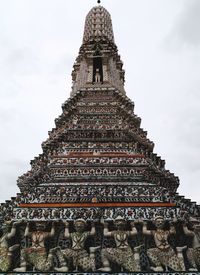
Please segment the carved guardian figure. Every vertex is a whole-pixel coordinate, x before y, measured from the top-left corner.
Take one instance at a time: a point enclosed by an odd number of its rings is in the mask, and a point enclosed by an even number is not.
[[[135,248],[135,254],[132,250],[129,244],[128,243],[128,238],[137,235],[137,231],[133,222],[131,224],[131,231],[127,231],[125,230],[126,222],[124,218],[120,216],[119,216],[114,220],[114,224],[116,228],[117,229],[113,231],[109,231],[107,222],[103,222],[104,226],[104,231],[103,233],[105,237],[113,237],[116,245],[116,248],[106,248],[102,249],[102,259],[103,267],[99,269],[100,271],[109,272],[111,271],[111,267],[110,263],[116,263],[121,267],[127,271],[131,272],[140,271],[140,267],[139,248]]]

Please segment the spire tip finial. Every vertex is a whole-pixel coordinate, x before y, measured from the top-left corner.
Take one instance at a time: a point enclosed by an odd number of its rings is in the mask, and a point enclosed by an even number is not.
[[[101,0],[97,0],[97,3],[100,4],[101,2]]]

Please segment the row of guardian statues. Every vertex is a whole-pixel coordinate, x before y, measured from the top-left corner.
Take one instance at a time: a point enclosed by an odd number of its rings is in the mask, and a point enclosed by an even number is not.
[[[132,272],[145,271],[141,263],[141,254],[144,254],[148,263],[148,271],[162,272],[163,271],[196,271],[200,270],[200,221],[191,218],[189,222],[175,220],[170,223],[165,221],[162,216],[155,216],[153,223],[153,227],[143,220],[132,221],[128,223],[122,216],[117,216],[112,223],[102,220],[91,224],[89,229],[88,222],[81,218],[73,221],[73,227],[71,222],[65,221],[52,222],[48,231],[44,222],[36,221],[34,231],[29,224],[21,221],[4,222],[1,228],[0,249],[0,272],[6,272],[10,271],[19,272],[25,272],[31,270],[45,272],[53,271],[62,272],[113,272],[113,268],[118,267],[119,272]],[[62,238],[68,240],[65,246],[59,246],[57,241],[57,245],[52,248],[48,245],[48,238],[54,238],[56,234],[56,226],[62,224]],[[170,241],[170,236],[177,234],[176,229],[178,223],[183,239],[180,246],[175,237],[175,246]],[[23,237],[27,242],[14,243],[10,240],[16,240],[17,231],[23,225]],[[147,236],[151,237],[151,245],[147,245]],[[14,260],[14,255],[18,255],[18,261]],[[88,239],[93,239],[87,246]],[[99,232],[96,227],[101,229]],[[109,241],[104,242],[105,238]]]

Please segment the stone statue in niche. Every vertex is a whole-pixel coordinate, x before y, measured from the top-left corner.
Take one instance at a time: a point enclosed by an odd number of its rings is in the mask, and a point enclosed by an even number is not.
[[[4,221],[3,225],[1,227],[2,234],[0,238],[0,271],[5,272],[7,272],[10,268],[11,267],[12,255],[13,251],[19,247],[19,244],[15,244],[15,245],[9,247],[9,245],[8,243],[11,238],[15,236],[16,232],[16,226],[21,222],[13,222],[11,230],[10,229],[11,225],[11,221]]]
[[[185,222],[183,225],[183,230],[185,235],[192,237],[192,248],[188,248],[187,253],[188,260],[192,267],[188,270],[193,271],[197,271],[200,266],[200,221],[192,218],[190,220],[191,225],[192,223],[193,225],[193,230],[189,230]]]
[[[171,223],[169,231],[165,229],[165,222],[163,217],[161,216],[156,216],[154,222],[156,229],[154,230],[149,230],[148,231],[146,222],[143,223],[143,234],[146,235],[153,236],[155,243],[156,247],[154,248],[150,248],[147,250],[147,254],[150,260],[154,265],[155,266],[151,266],[152,271],[161,272],[163,271],[163,265],[166,269],[170,268],[175,271],[185,271],[185,268],[183,256],[182,251],[187,248],[185,247],[176,247],[177,254],[170,245],[168,241],[169,236],[172,234],[176,234],[175,228]]]
[[[114,224],[116,228],[117,229],[113,231],[109,231],[107,223],[103,221],[104,227],[104,231],[103,233],[105,237],[113,237],[115,241],[116,248],[106,248],[102,249],[102,261],[103,267],[98,270],[105,272],[109,272],[111,271],[111,267],[110,263],[117,263],[119,266],[127,271],[132,272],[139,271],[141,270],[140,265],[139,247],[136,247],[133,252],[129,244],[128,243],[128,238],[137,235],[137,230],[136,230],[134,222],[131,222],[131,231],[129,231],[125,230],[126,226],[126,221],[122,216],[118,216],[114,221]]]
[[[57,271],[67,272],[68,268],[65,260],[63,259],[68,259],[72,258],[73,260],[73,264],[77,272],[80,267],[83,271],[88,271],[90,270],[95,271],[96,268],[95,263],[95,252],[101,247],[90,247],[89,250],[90,251],[89,255],[85,248],[85,243],[88,238],[95,235],[96,231],[95,227],[93,223],[90,231],[86,231],[86,221],[83,219],[76,219],[74,222],[75,232],[70,233],[69,230],[69,225],[68,221],[64,222],[65,226],[65,230],[64,235],[65,238],[70,238],[72,243],[72,247],[61,250],[61,255],[62,253],[63,258],[61,261],[61,267],[54,269]]]
[[[95,83],[100,83],[101,81],[101,77],[100,73],[99,68],[97,68],[95,74]]]
[[[50,271],[53,265],[53,254],[54,252],[57,248],[50,249],[48,255],[47,254],[45,247],[45,240],[50,237],[53,237],[55,233],[55,228],[54,223],[52,224],[51,231],[49,232],[45,232],[45,222],[35,222],[36,228],[36,230],[31,232],[30,229],[30,225],[31,224],[27,223],[24,236],[26,237],[30,237],[31,238],[32,246],[29,248],[25,248],[21,250],[21,258],[20,267],[15,269],[14,270],[14,271],[19,272],[25,272],[27,269],[27,265],[30,264],[34,267],[33,268],[39,271],[45,272]]]

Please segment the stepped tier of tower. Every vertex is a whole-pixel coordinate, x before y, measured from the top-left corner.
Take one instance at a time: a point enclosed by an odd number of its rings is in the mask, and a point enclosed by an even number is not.
[[[199,209],[195,203],[190,203],[176,194],[179,183],[178,178],[165,169],[165,162],[153,152],[153,142],[147,139],[146,132],[140,128],[140,119],[134,113],[134,105],[126,96],[111,88],[97,88],[85,89],[78,92],[63,104],[63,114],[55,121],[56,127],[49,132],[49,138],[42,145],[43,153],[30,162],[32,169],[18,179],[18,185],[21,191],[16,197],[12,215],[14,219],[31,218],[49,219],[57,206],[56,217],[65,218],[66,212],[74,211],[77,205],[77,215],[84,212],[84,208],[79,208],[85,204],[85,213],[89,208],[96,216],[96,209],[92,209],[94,205],[102,212],[101,207],[114,207],[116,213],[121,211],[120,207],[126,212],[129,219],[142,217],[150,219],[161,210],[170,218],[170,213],[179,214],[180,208],[198,214]],[[36,211],[36,207],[42,207],[43,211]],[[48,211],[43,207],[49,207]],[[91,213],[90,219],[94,218]]]
[[[164,161],[153,152],[153,143],[147,139],[146,134],[140,127],[140,119],[133,112],[133,103],[124,96],[112,89],[105,88],[89,90],[80,91],[63,105],[63,113],[56,121],[56,126],[49,134],[49,138],[42,144],[43,154],[31,161],[32,169],[18,179],[18,183],[21,193],[17,198],[19,206],[25,207],[31,204],[61,204],[59,205],[71,203],[79,205],[81,203],[95,204],[102,203],[112,203],[117,206],[124,203],[130,205],[136,203],[148,203],[144,206],[160,205],[163,204],[171,207],[175,206],[174,196],[179,183],[177,178],[164,168]]]

